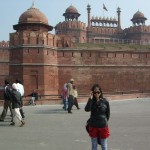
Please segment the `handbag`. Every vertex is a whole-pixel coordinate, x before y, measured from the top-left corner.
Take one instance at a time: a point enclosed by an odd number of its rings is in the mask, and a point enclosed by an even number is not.
[[[85,126],[87,133],[89,133],[90,121],[90,117],[87,121]],[[99,138],[98,137],[97,141],[100,146],[101,144],[101,142]]]
[[[87,133],[89,133],[90,121],[90,117],[87,121],[85,126]]]

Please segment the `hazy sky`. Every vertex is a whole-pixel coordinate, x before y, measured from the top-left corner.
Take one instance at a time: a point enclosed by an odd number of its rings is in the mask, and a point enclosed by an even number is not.
[[[132,26],[132,22],[129,20],[131,20],[133,16],[138,10],[142,12],[148,20],[146,21],[146,25],[150,25],[150,11],[149,7],[150,1],[148,0],[117,0],[1,0],[0,13],[0,41],[4,40],[7,41],[9,40],[9,33],[15,32],[13,29],[13,25],[17,24],[20,16],[21,14],[31,7],[33,1],[35,1],[35,7],[37,8],[47,16],[49,23],[49,25],[54,26],[58,23],[64,21],[64,16],[62,16],[65,11],[71,4],[75,7],[76,7],[78,11],[81,15],[79,18],[79,20],[87,24],[87,5],[90,4],[91,6],[91,16],[106,17],[116,17],[116,10],[118,6],[121,8],[121,19],[122,27],[123,29]],[[104,3],[108,10],[107,12],[103,10],[103,3]]]

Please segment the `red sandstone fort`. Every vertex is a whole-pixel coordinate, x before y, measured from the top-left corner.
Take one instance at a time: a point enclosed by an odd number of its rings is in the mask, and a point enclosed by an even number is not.
[[[4,41],[0,42],[0,54],[1,58],[0,63],[0,82],[2,86],[6,78],[12,83],[17,79],[20,79],[23,83],[25,87],[25,95],[29,94],[33,89],[37,89],[41,95],[59,95],[64,83],[68,82],[70,78],[74,78],[79,94],[88,94],[93,83],[99,83],[102,87],[103,91],[107,93],[112,93],[136,92],[143,93],[150,90],[150,49],[142,47],[140,49],[125,47],[127,48],[115,47],[107,47],[107,44],[118,45],[116,44],[137,45],[146,45],[150,44],[150,26],[145,25],[146,18],[142,12],[138,11],[134,14],[131,20],[133,22],[133,26],[122,30],[121,23],[121,9],[117,7],[117,18],[113,18],[98,16],[91,16],[91,6],[87,5],[87,15],[88,21],[87,25],[83,22],[79,21],[80,14],[76,8],[72,5],[67,8],[64,13],[64,21],[59,23],[54,27],[48,24],[48,18],[38,9],[33,5],[20,15],[17,24],[13,25],[14,33],[10,33],[9,43]],[[104,44],[104,47],[90,47],[89,44]],[[77,45],[82,43],[88,46],[83,47],[78,47]],[[55,34],[50,33],[54,28]]]

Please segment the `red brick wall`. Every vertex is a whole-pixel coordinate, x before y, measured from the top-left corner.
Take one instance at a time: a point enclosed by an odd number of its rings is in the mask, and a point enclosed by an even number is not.
[[[9,56],[8,43],[6,42],[0,42],[0,99],[3,99],[3,91],[2,86],[4,86],[4,81],[7,79],[9,79]]]
[[[70,78],[74,78],[78,89],[79,93],[88,93],[94,83],[99,83],[104,91],[104,92],[131,91],[144,91],[150,89],[150,52],[145,50],[128,50],[124,51],[112,50],[99,50],[89,49],[85,50],[73,49],[64,49],[46,48],[42,49],[34,48],[25,48],[21,49],[12,49],[10,57],[11,57],[10,62],[10,73],[9,70],[9,53],[7,50],[1,51],[2,61],[0,64],[1,72],[0,76],[1,84],[3,85],[5,79],[10,77],[12,84],[17,77],[22,80],[25,87],[26,95],[30,93],[34,89],[38,89],[40,94],[56,94],[60,93],[64,83],[69,81]]]
[[[142,91],[149,90],[150,88],[150,65],[149,67],[150,62],[149,58],[150,54],[149,51],[114,51],[108,50],[95,51],[91,49],[90,51],[86,50],[85,51],[81,50],[81,51],[77,50],[63,51],[58,52],[59,76],[59,80],[60,90],[61,88],[65,82],[68,82],[70,78],[74,78],[79,92],[82,93],[88,93],[93,83],[99,83],[102,87],[104,91],[104,92],[131,91]]]
[[[149,70],[148,68],[124,67],[104,67],[96,66],[92,66],[90,67],[66,67],[59,69],[59,74],[61,74],[60,80],[60,85],[62,85],[66,82],[72,77],[75,79],[75,83],[80,93],[88,93],[93,83],[99,83],[104,91],[105,92],[114,92],[121,91],[125,92],[134,91],[142,91],[149,90],[150,88],[150,75]],[[64,79],[61,77],[64,76]]]

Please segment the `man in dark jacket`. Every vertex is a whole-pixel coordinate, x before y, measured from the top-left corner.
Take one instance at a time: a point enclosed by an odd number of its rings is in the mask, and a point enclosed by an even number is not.
[[[24,122],[20,113],[20,110],[19,110],[22,105],[22,100],[20,92],[17,91],[18,87],[16,83],[13,83],[12,86],[12,94],[11,92],[12,98],[12,103],[13,117],[13,122],[9,125],[15,125],[15,123],[19,121],[21,123],[20,126],[21,127],[26,123]]]
[[[5,118],[7,113],[8,107],[10,109],[11,117],[12,115],[12,110],[11,95],[11,89],[8,81],[6,80],[5,79],[4,93],[4,106],[3,111],[0,117],[0,121],[4,121]]]
[[[68,113],[72,113],[72,112],[71,109],[72,111],[74,97],[73,96],[74,93],[73,88],[74,79],[70,79],[70,81],[67,86],[67,90],[68,104]]]
[[[19,91],[21,95],[22,98],[22,102],[23,102],[23,96],[24,96],[24,87],[22,83],[20,80],[16,79],[16,83],[18,87],[18,90],[17,91]],[[23,105],[22,105],[22,107],[20,108],[20,113],[23,119],[25,119],[24,111],[23,111]],[[23,104],[23,103],[22,103]]]

